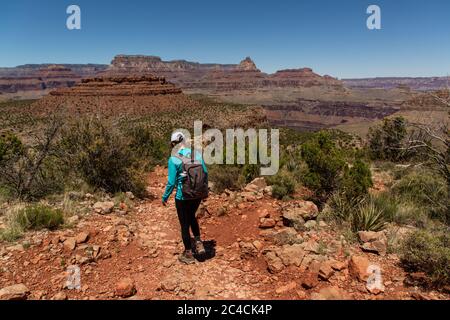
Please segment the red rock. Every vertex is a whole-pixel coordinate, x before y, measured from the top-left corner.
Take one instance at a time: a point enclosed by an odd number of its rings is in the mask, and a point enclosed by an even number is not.
[[[89,238],[89,233],[87,232],[83,232],[79,233],[76,237],[76,242],[77,244],[81,244],[87,242]]]
[[[332,268],[330,263],[329,262],[325,262],[321,264],[319,272],[319,277],[324,280],[328,280],[334,273],[334,271]]]
[[[332,287],[328,287],[320,289],[319,292],[311,294],[311,298],[313,300],[348,300],[349,297],[348,297],[347,293],[346,293],[339,288],[334,286]]]
[[[362,256],[354,256],[356,255],[352,256],[349,262],[349,271],[352,276],[357,279],[361,281],[366,281],[369,275],[368,270],[370,263],[368,259]]]
[[[305,273],[302,279],[301,286],[307,289],[311,289],[317,286],[319,282],[318,279],[318,274],[316,273],[309,272]]]
[[[124,278],[118,282],[115,289],[115,295],[119,297],[126,298],[135,295],[137,291],[133,279],[129,278]]]
[[[297,288],[297,283],[294,281],[293,281],[289,283],[276,289],[276,293],[279,294],[287,293],[288,292],[293,290]]]
[[[263,229],[272,228],[274,228],[276,224],[276,221],[274,219],[270,218],[261,218],[260,221],[259,227]]]

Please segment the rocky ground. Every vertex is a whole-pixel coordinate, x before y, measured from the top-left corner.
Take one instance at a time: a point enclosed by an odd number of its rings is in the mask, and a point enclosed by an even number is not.
[[[70,228],[53,232],[45,231],[30,233],[16,244],[0,244],[0,289],[0,299],[234,299],[449,299],[450,295],[436,291],[427,291],[413,284],[424,275],[406,273],[399,265],[399,258],[394,254],[388,253],[386,232],[359,232],[360,243],[350,243],[333,228],[317,218],[318,210],[313,203],[301,200],[280,202],[270,198],[270,189],[260,180],[255,181],[240,193],[228,192],[221,195],[211,195],[198,212],[207,254],[192,265],[181,265],[176,256],[183,250],[173,201],[166,208],[161,205],[160,197],[165,185],[166,171],[159,167],[149,177],[149,192],[154,196],[154,200],[135,201],[133,207],[106,201],[97,203],[87,198],[90,213],[81,217],[74,216],[69,219]],[[80,283],[69,281],[75,267],[79,267]]]

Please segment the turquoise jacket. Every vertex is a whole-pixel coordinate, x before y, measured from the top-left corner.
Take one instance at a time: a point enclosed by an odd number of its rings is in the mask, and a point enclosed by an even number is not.
[[[168,161],[168,180],[162,200],[166,202],[169,198],[175,187],[176,189],[176,194],[175,199],[180,200],[184,200],[182,191],[182,187],[183,177],[179,176],[182,172],[182,160],[176,157],[171,156]],[[177,152],[181,156],[190,157],[191,153],[191,149],[187,148],[182,148]],[[200,153],[196,152],[196,160],[201,162],[204,170],[207,175],[208,171]]]

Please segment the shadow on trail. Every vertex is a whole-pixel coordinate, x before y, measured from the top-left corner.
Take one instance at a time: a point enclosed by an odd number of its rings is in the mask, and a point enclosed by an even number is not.
[[[195,253],[194,256],[195,257],[197,261],[202,262],[206,262],[204,261],[209,260],[215,257],[216,253],[216,248],[215,250],[216,245],[216,241],[214,240],[206,240],[208,241],[203,241],[203,244],[206,252],[204,253],[206,254],[200,255]]]

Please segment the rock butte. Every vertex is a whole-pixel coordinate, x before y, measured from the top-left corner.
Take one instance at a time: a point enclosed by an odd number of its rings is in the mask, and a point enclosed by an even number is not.
[[[109,76],[84,79],[74,87],[55,90],[30,106],[32,112],[43,114],[54,112],[55,109],[62,107],[68,112],[79,114],[93,112],[100,112],[107,116],[126,114],[146,114],[159,111],[174,111],[197,106],[197,102],[184,95],[181,90],[171,83],[167,82],[163,77],[157,77],[149,75],[130,76]]]

